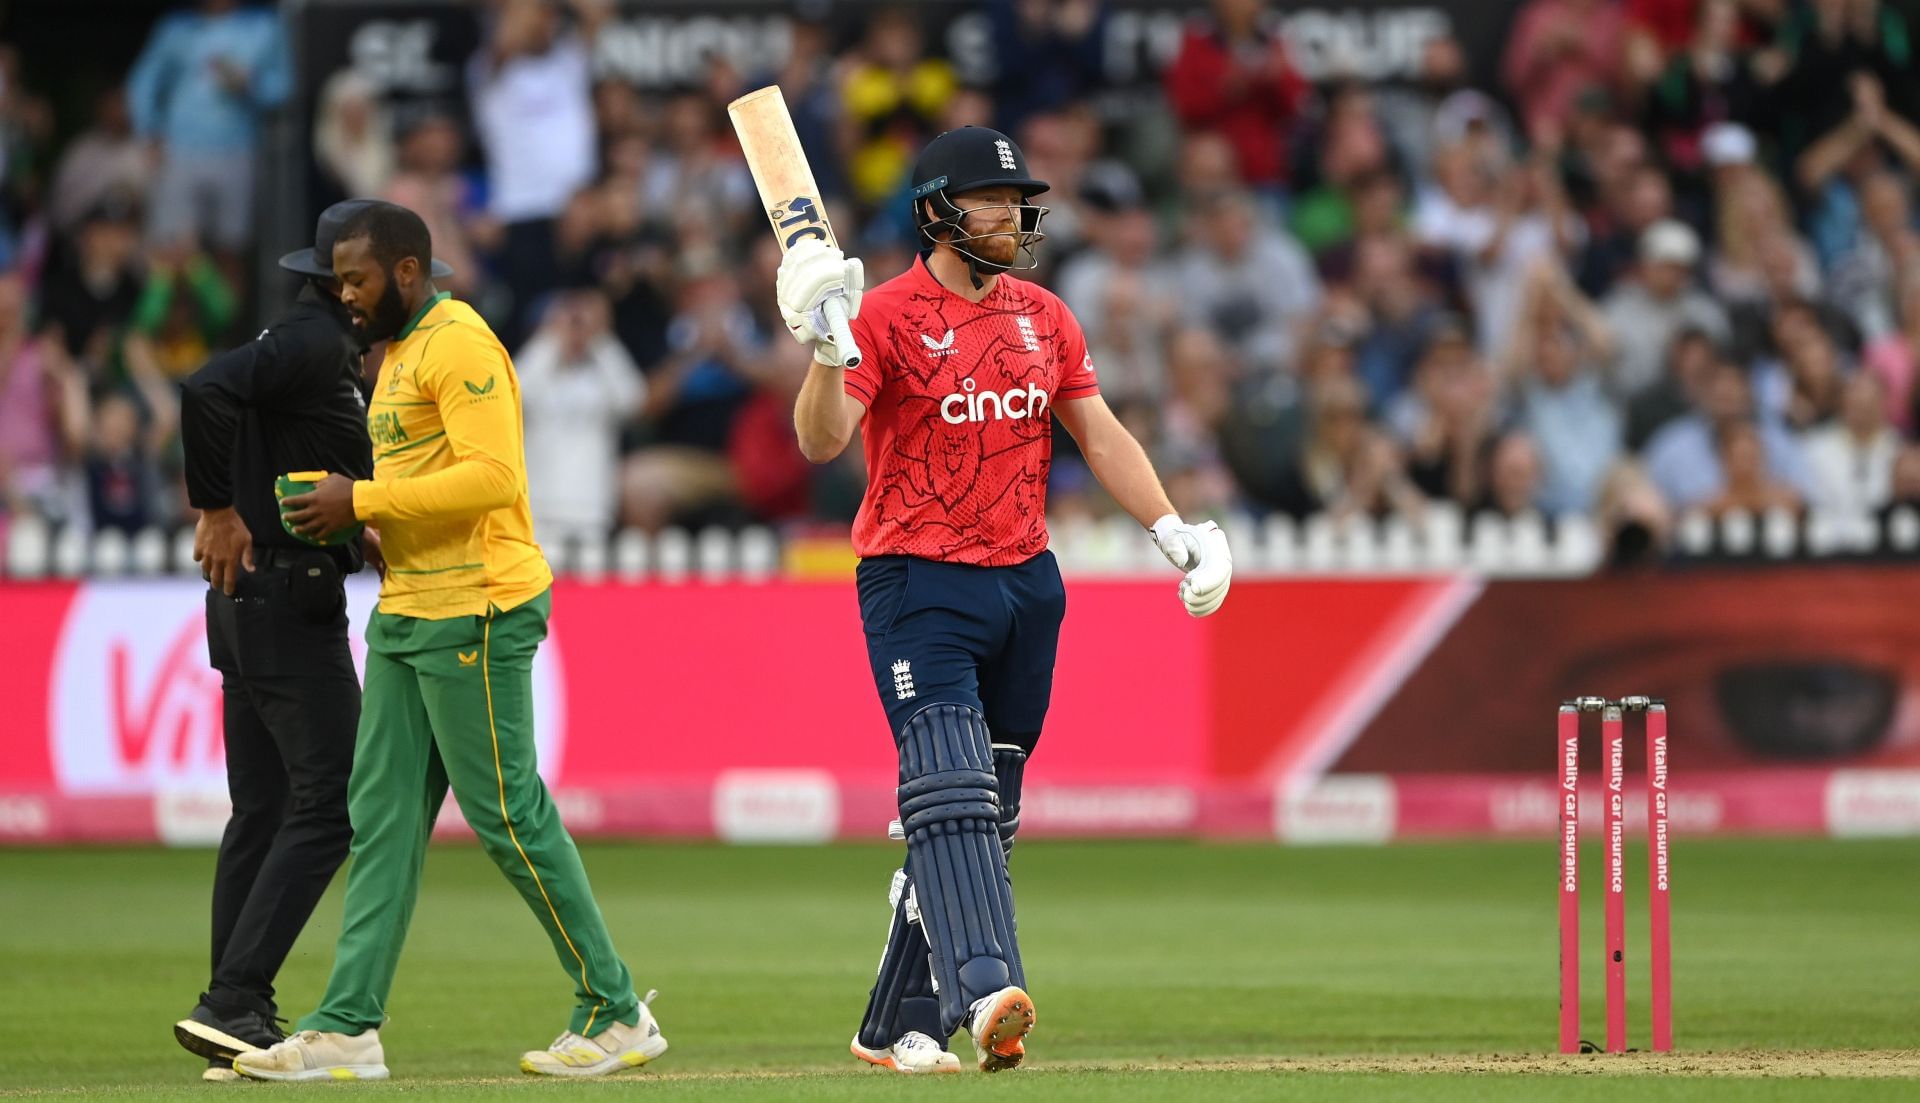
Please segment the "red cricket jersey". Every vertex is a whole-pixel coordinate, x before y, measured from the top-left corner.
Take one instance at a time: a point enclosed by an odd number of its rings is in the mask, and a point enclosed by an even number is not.
[[[859,557],[899,554],[954,563],[999,566],[1019,564],[1046,550],[1045,493],[1050,464],[1053,404],[1095,395],[1099,389],[1081,328],[1058,297],[1036,284],[1002,274],[987,297],[976,304],[942,287],[918,258],[907,272],[866,292],[852,330],[864,357],[859,367],[846,371],[845,390],[869,407],[862,428],[869,485],[851,532]]]

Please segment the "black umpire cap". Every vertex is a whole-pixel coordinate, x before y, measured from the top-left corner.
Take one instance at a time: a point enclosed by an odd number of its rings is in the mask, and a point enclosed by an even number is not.
[[[315,245],[309,249],[298,249],[283,256],[278,263],[281,268],[306,276],[328,279],[333,277],[332,252],[340,233],[355,216],[370,208],[393,205],[380,200],[352,199],[336,203],[325,209],[318,218],[315,234]],[[444,261],[434,257],[431,263],[430,278],[440,279],[451,276],[454,270]]]

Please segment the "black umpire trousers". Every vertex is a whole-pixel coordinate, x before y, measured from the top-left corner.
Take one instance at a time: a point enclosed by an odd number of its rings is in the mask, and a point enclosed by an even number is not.
[[[212,975],[205,997],[213,1005],[276,1014],[274,978],[349,849],[351,833],[346,800],[360,707],[360,687],[352,664],[343,591],[336,602],[315,602],[311,584],[295,600],[293,587],[305,553],[256,548],[256,571],[243,575],[232,597],[210,587],[206,601],[210,663],[222,674],[226,759],[232,812],[219,848],[212,901]],[[323,598],[339,587],[337,574],[319,591]]]

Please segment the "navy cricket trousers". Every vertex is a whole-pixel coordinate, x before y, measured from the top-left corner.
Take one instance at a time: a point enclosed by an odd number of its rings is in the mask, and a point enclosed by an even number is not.
[[[1049,703],[1066,593],[1052,552],[1044,552],[1016,566],[985,567],[900,556],[871,557],[858,564],[857,584],[862,620],[876,687],[896,739],[908,718],[929,704],[959,704],[980,710],[996,742],[1017,743],[1031,751],[1042,727]]]

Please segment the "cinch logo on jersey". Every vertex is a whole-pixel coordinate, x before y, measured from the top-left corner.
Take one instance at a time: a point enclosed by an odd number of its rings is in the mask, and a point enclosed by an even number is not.
[[[962,381],[962,391],[946,396],[940,403],[941,417],[949,424],[979,423],[990,420],[1039,418],[1045,416],[1049,403],[1048,393],[1036,383],[1030,383],[1024,388],[1011,388],[1002,392],[987,391],[976,392],[977,385],[973,379]]]

